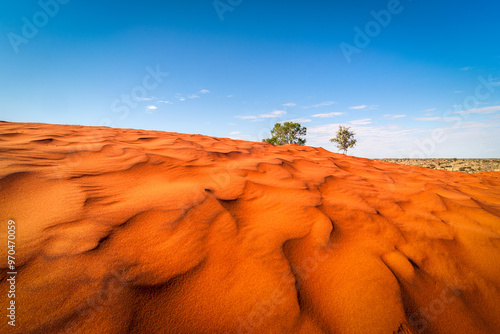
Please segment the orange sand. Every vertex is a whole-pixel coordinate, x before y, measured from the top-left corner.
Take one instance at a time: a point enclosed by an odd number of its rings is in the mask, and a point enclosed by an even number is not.
[[[0,302],[0,333],[393,333],[403,324],[414,333],[500,333],[500,173],[466,174],[398,165],[332,153],[320,148],[273,145],[197,135],[107,128],[0,122]],[[16,221],[16,266],[18,270],[16,292],[16,328],[7,325],[7,220]]]

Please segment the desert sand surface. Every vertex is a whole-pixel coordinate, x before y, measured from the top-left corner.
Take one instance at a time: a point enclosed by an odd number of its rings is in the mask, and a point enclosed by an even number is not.
[[[1,333],[390,333],[403,329],[409,333],[500,333],[500,172],[470,174],[413,167],[331,153],[325,149],[291,145],[281,146],[197,135],[111,128],[0,122],[0,267]],[[9,219],[16,223],[16,327],[8,325],[7,229]]]

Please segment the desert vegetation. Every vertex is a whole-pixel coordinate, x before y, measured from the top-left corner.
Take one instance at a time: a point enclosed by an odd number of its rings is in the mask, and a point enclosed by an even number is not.
[[[381,159],[380,160],[388,162],[402,164],[412,166],[417,166],[439,170],[456,171],[458,172],[473,173],[495,171],[500,171],[500,159],[459,159],[455,158],[449,159]]]
[[[348,149],[354,147],[358,141],[354,138],[355,134],[352,130],[351,132],[349,127],[345,127],[339,124],[339,128],[336,134],[335,138],[330,139],[330,142],[335,142],[338,149],[343,151],[343,154],[346,154]]]
[[[287,122],[282,123],[276,123],[271,131],[272,137],[262,140],[265,142],[275,145],[283,145],[292,144],[305,145],[306,139],[301,137],[306,135],[308,129],[300,124],[301,123]]]

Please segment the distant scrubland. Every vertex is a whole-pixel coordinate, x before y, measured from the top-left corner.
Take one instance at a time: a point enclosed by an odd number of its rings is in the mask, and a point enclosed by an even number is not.
[[[500,159],[460,159],[454,158],[452,159],[379,159],[379,160],[388,162],[434,169],[452,171],[471,173],[494,171],[500,171]]]

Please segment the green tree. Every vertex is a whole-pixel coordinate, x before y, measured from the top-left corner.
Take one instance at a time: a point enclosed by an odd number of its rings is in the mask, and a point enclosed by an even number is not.
[[[338,130],[335,138],[330,139],[331,142],[335,142],[339,150],[343,150],[345,155],[349,148],[351,148],[355,146],[357,141],[358,140],[354,139],[355,133],[351,131],[348,130],[351,128],[340,125],[339,126],[339,130]]]
[[[300,137],[306,135],[307,129],[306,127],[302,127],[300,123],[284,122],[283,124],[279,123],[276,123],[271,131],[272,138],[263,139],[263,141],[274,145],[281,145],[292,144],[305,145],[306,139]]]

